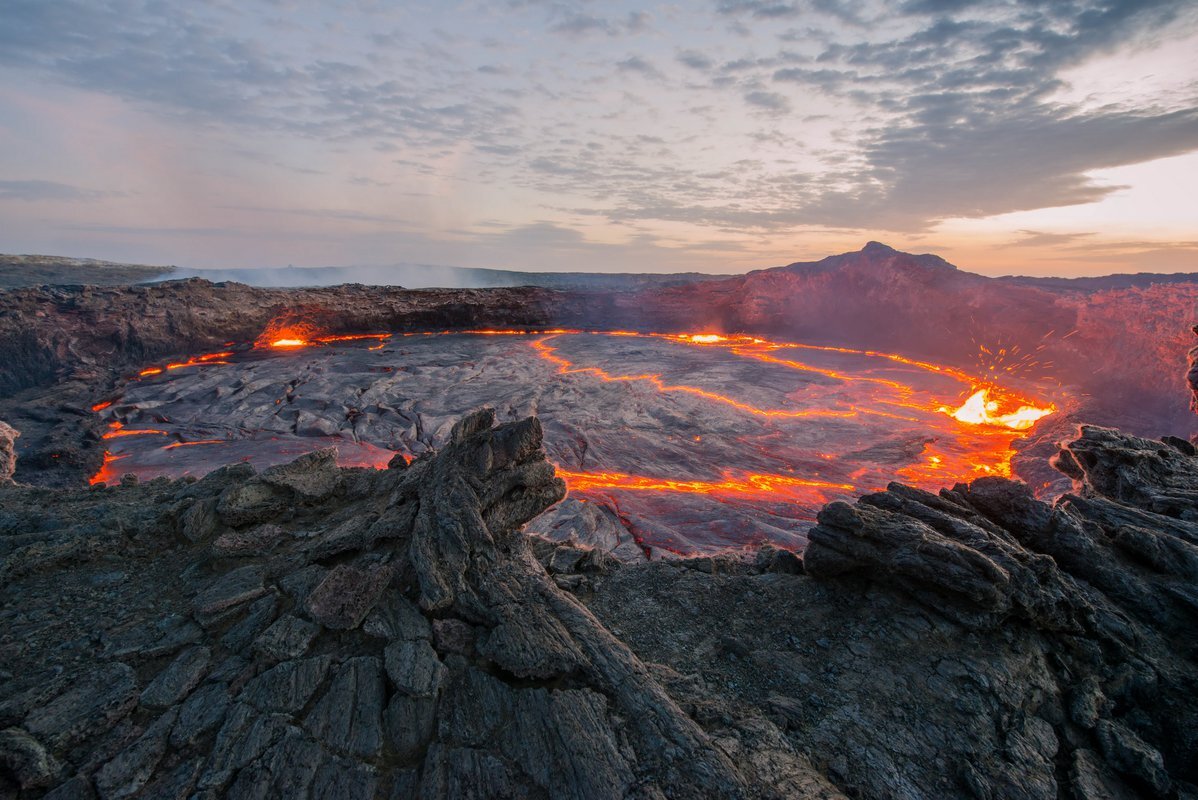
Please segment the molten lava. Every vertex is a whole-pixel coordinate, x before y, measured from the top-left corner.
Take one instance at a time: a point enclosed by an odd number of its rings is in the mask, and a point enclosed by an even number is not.
[[[1000,401],[991,398],[990,389],[982,388],[975,392],[956,410],[941,409],[957,420],[967,424],[1000,426],[1014,430],[1029,430],[1038,420],[1056,411],[1054,406],[1043,408],[1021,404],[1016,410],[1006,413],[1000,413]]]
[[[255,341],[253,346],[257,349],[290,349],[307,347],[319,333],[315,326],[308,322],[276,319],[269,323]]]
[[[155,429],[125,429],[122,423],[118,421],[114,421],[110,423],[109,430],[102,435],[102,439],[110,439],[133,436],[154,435],[168,435],[167,431]]]
[[[167,451],[185,447],[197,446],[201,445],[222,444],[228,440],[222,439],[209,439],[207,440],[179,441],[164,446],[162,449]]]
[[[786,437],[796,430],[787,420],[858,419],[852,424],[864,426],[870,417],[883,418],[859,429],[910,448],[899,455],[855,461],[871,444],[871,440],[853,440],[848,428],[828,427],[850,447],[842,452],[812,452],[782,459],[766,445],[757,445],[756,461],[734,471],[721,462],[712,468],[708,480],[632,474],[605,468],[587,471],[564,465],[557,470],[572,492],[611,499],[619,492],[705,495],[718,500],[797,503],[813,509],[832,498],[881,488],[894,477],[928,490],[985,475],[1009,475],[1012,441],[1057,407],[1025,397],[994,382],[995,369],[977,376],[956,368],[878,351],[773,341],[745,335],[713,333],[660,334],[631,331],[586,332],[575,330],[488,329],[418,333],[323,334],[308,322],[269,325],[254,343],[255,349],[290,350],[361,340],[371,341],[370,350],[380,349],[393,337],[456,335],[528,337],[527,345],[559,375],[610,382],[638,383],[652,392],[695,397],[757,419],[753,424],[770,436]],[[655,356],[675,374],[686,374],[687,384],[665,377],[666,373],[574,362],[569,337],[627,337],[727,352],[732,358],[711,354],[720,369],[707,373],[705,360],[677,365],[659,350]],[[385,467],[395,453],[362,441],[338,460],[344,465]],[[770,380],[757,387],[728,381],[737,358],[771,365]],[[143,370],[140,375],[158,375],[168,370],[231,363],[236,351],[229,349]],[[113,420],[103,439],[168,434],[164,429],[125,429],[121,421]],[[129,453],[105,453],[104,464],[91,483],[117,478],[114,463]],[[153,446],[156,453],[197,445],[229,444],[225,439],[198,439]],[[954,381],[972,392],[960,407],[944,403]],[[710,374],[722,382],[708,388],[688,383]],[[114,445],[119,450],[150,447],[152,442],[129,441]],[[699,453],[709,447],[704,437],[687,435]],[[773,404],[747,402],[747,398],[766,396],[776,396]],[[777,369],[797,371],[792,387]],[[99,413],[113,405],[109,400],[92,408]],[[703,413],[683,405],[685,413]],[[1002,357],[1012,349],[997,348]],[[611,349],[597,351],[610,358]]]
[[[116,470],[113,466],[115,462],[127,457],[127,455],[116,455],[106,450],[103,454],[103,462],[99,471],[89,479],[89,484],[93,486],[102,483],[107,483],[119,480],[119,476]]]
[[[171,371],[186,368],[206,366],[227,365],[232,362],[226,360],[234,355],[233,350],[206,354],[190,358],[181,362],[169,363],[161,367],[150,367],[142,370],[138,373],[138,377],[146,377],[161,374],[166,371]]]
[[[901,380],[848,373],[774,355],[777,351],[802,350],[883,360],[900,367],[934,374],[976,387],[976,378],[961,370],[891,353],[850,348],[767,341],[751,336],[712,334],[647,334],[621,331],[595,334],[659,338],[688,345],[719,346],[738,356],[820,375],[845,384],[867,384],[862,390],[864,401],[846,407],[796,410],[759,408],[724,395],[691,386],[669,385],[657,374],[618,375],[598,367],[577,366],[549,344],[555,334],[531,341],[531,346],[561,374],[587,374],[604,381],[645,381],[661,392],[686,392],[758,416],[777,418],[878,416],[913,423],[926,422],[929,416],[946,414],[969,428],[945,440],[927,440],[918,461],[898,470],[897,477],[922,488],[935,489],[948,483],[989,475],[1009,475],[1014,432],[1030,429],[1035,422],[1057,410],[1052,404],[1037,404],[994,386],[979,390],[959,409],[952,409],[932,400],[917,400],[918,388]],[[720,494],[725,496],[783,494],[799,480],[791,475],[758,476],[758,480],[727,478],[723,481],[697,482],[662,480],[610,473],[585,478],[586,473],[562,473],[572,490],[584,493],[598,489],[613,489]],[[854,481],[864,478],[869,470],[860,469],[848,476]],[[884,488],[885,480],[873,485],[863,485],[859,489],[878,490]],[[906,409],[908,414],[897,414],[876,406]],[[980,395],[981,414],[976,413]],[[990,391],[1002,399],[992,399]],[[1000,413],[1008,405],[1013,409]]]
[[[547,336],[530,343],[541,357],[557,366],[559,374],[590,374],[606,382],[648,382],[658,391],[664,393],[680,392],[699,396],[712,401],[728,405],[744,412],[759,416],[780,418],[853,417],[859,412],[855,409],[831,410],[819,409],[788,410],[784,409],[762,409],[721,394],[686,385],[667,385],[658,374],[618,375],[597,367],[576,367],[568,360],[556,355],[556,349],[545,343],[554,336]],[[623,332],[619,335],[635,335]]]
[[[303,348],[315,345],[364,340],[373,340],[382,341],[391,338],[392,334],[388,333],[344,334],[318,334],[314,327],[304,323],[283,326],[273,325],[264,330],[253,346],[259,349],[269,348],[282,350]]]
[[[566,481],[571,490],[583,492],[604,489],[677,492],[714,495],[733,495],[761,499],[794,499],[823,501],[824,495],[818,490],[854,491],[854,487],[848,484],[808,480],[783,475],[751,473],[737,475],[733,470],[724,472],[720,481],[678,480],[632,475],[615,472],[579,472],[556,466],[556,473]]]

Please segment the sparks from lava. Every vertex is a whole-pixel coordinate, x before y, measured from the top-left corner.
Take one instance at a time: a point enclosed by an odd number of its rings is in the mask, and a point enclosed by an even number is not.
[[[1052,413],[1054,408],[1039,408],[1027,405],[1023,405],[1008,413],[1000,413],[1000,401],[991,398],[989,389],[984,388],[975,392],[959,408],[953,409],[946,408],[940,409],[959,421],[970,424],[985,424],[1002,426],[1014,430],[1028,430],[1040,419]]]
[[[920,461],[899,471],[900,477],[922,485],[941,485],[947,477],[958,478],[987,474],[1008,474],[1011,432],[1027,430],[1039,419],[1055,411],[1055,406],[1042,407],[992,383],[983,384],[962,370],[880,351],[772,341],[750,336],[709,333],[663,334],[629,331],[585,331],[569,329],[478,329],[397,334],[404,336],[467,335],[492,336],[537,336],[529,342],[540,357],[555,365],[559,373],[589,375],[605,381],[645,381],[662,393],[687,393],[758,416],[784,418],[846,418],[863,413],[918,423],[919,418],[859,406],[837,409],[764,409],[700,387],[668,384],[657,374],[619,375],[595,366],[575,366],[547,342],[559,336],[582,335],[653,338],[694,346],[721,347],[738,356],[820,375],[839,381],[871,383],[894,393],[894,397],[876,397],[874,402],[921,412],[944,414],[963,424],[978,427],[977,444],[964,455],[954,455],[929,441]],[[792,475],[724,474],[720,481],[683,481],[611,472],[588,473],[558,468],[573,490],[584,493],[598,490],[667,491],[750,497],[784,496],[822,502],[820,490],[854,491],[852,484],[805,480]],[[876,358],[955,379],[975,390],[959,408],[911,401],[915,388],[894,379],[853,375],[775,355],[784,350],[806,350]],[[360,340],[376,340],[371,350],[379,349],[395,334],[383,333],[330,335],[318,333],[311,325],[268,327],[253,347],[284,350]],[[155,375],[171,369],[227,363],[234,351],[224,351],[144,370],[139,375]],[[116,421],[104,438],[166,433],[158,430],[124,430]],[[169,449],[197,444],[217,444],[221,439],[176,443],[163,447]],[[106,457],[105,468],[121,456]],[[999,410],[1013,405],[1011,412]]]

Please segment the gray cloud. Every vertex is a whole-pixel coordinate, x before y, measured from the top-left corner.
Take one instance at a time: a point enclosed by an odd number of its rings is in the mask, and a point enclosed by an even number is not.
[[[548,27],[551,32],[576,36],[585,36],[591,34],[601,34],[609,36],[616,36],[628,33],[640,33],[649,29],[650,14],[640,11],[629,12],[623,19],[614,19],[594,15],[570,9],[557,8],[553,14],[558,18]]]
[[[678,62],[692,69],[704,71],[711,69],[714,65],[714,61],[708,56],[701,52],[694,50],[685,50],[678,53],[676,57]]]
[[[718,13],[730,15],[741,14],[748,14],[757,18],[773,19],[798,17],[802,12],[800,6],[796,3],[772,2],[768,0],[720,0],[717,5]]]
[[[751,105],[776,113],[786,113],[790,111],[790,104],[786,96],[781,93],[756,90],[747,92],[744,97],[745,101]]]
[[[664,77],[660,70],[650,62],[639,56],[633,55],[616,63],[617,69],[622,72],[627,72],[636,73],[649,78],[660,79]]]
[[[1096,235],[1096,232],[1068,233],[1059,233],[1030,230],[1020,230],[1021,238],[1007,243],[1007,247],[1058,247],[1085,240]]]
[[[381,74],[364,65],[324,59],[301,61],[270,48],[269,39],[230,34],[230,23],[203,6],[168,7],[154,0],[66,0],[49,4],[33,0],[10,0],[5,6],[5,25],[0,27],[0,66],[38,70],[81,88],[112,94],[188,120],[238,125],[310,137],[395,139],[422,146],[488,137],[505,127],[517,110],[482,89],[456,77],[457,101],[445,103],[443,94],[421,86],[451,80],[457,67],[453,52],[426,41],[399,70],[420,76],[412,82]]]
[[[574,13],[550,26],[550,30],[557,33],[564,33],[574,35],[584,35],[590,33],[603,33],[609,35],[616,35],[619,31],[618,27],[608,19],[581,13]]]
[[[974,217],[1097,201],[1121,187],[1097,184],[1087,173],[1198,150],[1198,102],[1182,109],[1109,107],[1078,109],[1051,100],[1062,70],[1121,44],[1132,44],[1170,24],[1193,30],[1196,14],[1182,1],[1134,2],[1127,0],[1075,0],[1069,3],[1028,5],[1002,15],[972,2],[905,3],[898,12],[928,21],[913,33],[890,40],[829,43],[814,59],[783,51],[774,57],[741,58],[722,64],[718,87],[748,86],[743,99],[761,108],[782,110],[786,97],[755,86],[762,77],[851,102],[871,110],[875,120],[848,142],[856,157],[829,156],[829,171],[821,176],[749,169],[701,194],[729,198],[728,205],[715,205],[666,191],[625,191],[623,203],[608,211],[613,219],[661,219],[731,227],[781,228],[809,224],[919,231],[948,216]],[[716,4],[717,13],[763,20],[801,16],[798,4],[724,0]]]
[[[56,182],[43,180],[0,180],[0,200],[18,200],[27,202],[46,201],[84,201],[93,200],[115,195],[111,192],[90,190]]]

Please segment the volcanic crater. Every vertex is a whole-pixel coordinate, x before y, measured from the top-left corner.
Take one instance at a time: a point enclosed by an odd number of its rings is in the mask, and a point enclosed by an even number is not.
[[[958,369],[884,352],[770,340],[743,335],[563,330],[495,330],[326,336],[303,324],[270,326],[256,341],[173,362],[146,365],[93,409],[106,423],[104,465],[91,482],[111,482],[130,472],[140,478],[198,476],[239,459],[262,469],[317,448],[334,447],[341,465],[384,467],[395,458],[409,460],[443,447],[455,419],[485,404],[510,421],[536,414],[544,424],[547,452],[570,489],[568,499],[531,524],[536,533],[599,547],[625,560],[696,554],[765,543],[801,550],[823,504],[883,489],[892,480],[928,489],[988,475],[1010,475],[1011,443],[1062,402],[1050,386],[999,384]]]

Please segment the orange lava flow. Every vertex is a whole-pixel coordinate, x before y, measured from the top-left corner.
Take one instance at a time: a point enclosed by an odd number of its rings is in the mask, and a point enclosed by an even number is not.
[[[389,333],[340,334],[317,335],[311,326],[301,324],[292,326],[273,328],[268,327],[255,342],[254,347],[260,349],[267,348],[287,350],[303,348],[319,344],[367,340],[385,341],[393,335]]]
[[[268,326],[253,345],[259,349],[291,350],[340,342],[371,341],[370,350],[380,349],[393,337],[453,335],[532,337],[528,345],[561,375],[586,375],[605,382],[643,383],[657,392],[691,395],[766,419],[842,419],[865,415],[896,420],[895,432],[923,431],[931,435],[921,444],[917,437],[906,465],[892,473],[876,466],[846,471],[840,482],[806,479],[794,475],[723,471],[713,480],[679,480],[609,471],[589,472],[557,468],[573,492],[678,492],[723,498],[768,499],[820,504],[835,496],[879,488],[890,476],[927,489],[986,475],[1010,475],[1011,445],[1018,436],[1055,411],[1057,406],[1029,398],[994,382],[994,369],[982,370],[982,378],[959,369],[881,351],[774,341],[746,335],[707,332],[674,334],[627,331],[585,331],[570,329],[474,329],[409,333],[321,334],[312,324],[301,322]],[[686,346],[723,348],[732,355],[825,378],[796,384],[806,395],[805,408],[761,408],[728,395],[695,386],[669,383],[658,373],[622,374],[597,366],[576,366],[551,343],[556,337],[582,334],[664,340]],[[824,364],[810,364],[791,356],[796,350],[864,357],[888,362],[886,376],[841,370]],[[918,382],[907,384],[895,367],[937,375],[961,383],[968,391],[950,400],[936,399]],[[140,376],[157,375],[169,370],[229,363],[233,349],[142,370]],[[394,453],[369,446],[368,452],[349,457],[354,465],[384,467]],[[157,429],[127,430],[116,420],[102,438],[167,434]],[[105,453],[102,469],[91,480],[92,484],[116,478],[113,463],[126,455]],[[223,442],[217,439],[165,444],[164,450]],[[845,395],[839,384],[864,384],[860,393]],[[97,413],[113,405],[110,401],[92,406]],[[819,454],[822,459],[836,461],[836,454]],[[900,423],[912,423],[922,427],[904,428]],[[1008,351],[998,348],[998,358]]]
[[[724,472],[720,481],[678,480],[632,475],[615,472],[583,472],[568,470],[556,465],[556,474],[564,479],[571,490],[583,492],[604,489],[677,492],[713,495],[733,495],[758,499],[783,497],[808,501],[821,501],[824,497],[820,490],[853,491],[854,486],[847,484],[808,480],[773,474]]]
[[[110,423],[110,428],[102,435],[102,439],[110,439],[133,436],[148,435],[168,435],[168,431],[153,429],[124,429],[123,424],[117,420]]]
[[[227,440],[222,439],[213,439],[209,440],[200,440],[175,442],[164,446],[162,450],[171,450],[179,448],[201,445],[218,444],[224,444]]]
[[[309,323],[303,322],[286,323],[280,320],[275,320],[268,324],[253,344],[256,349],[264,349],[268,348],[283,349],[298,348],[308,346],[318,333],[315,327]]]
[[[935,404],[922,404],[879,398],[877,402],[924,411],[932,410],[948,415],[965,424],[997,426],[1019,431],[1030,429],[1039,419],[1056,412],[1056,405],[1037,406],[1035,402],[985,380],[979,379],[962,370],[880,351],[837,347],[773,342],[754,337],[710,334],[667,335],[663,338],[691,344],[722,344],[735,354],[765,362],[816,373],[848,382],[866,382],[888,387],[907,397],[914,391],[912,387],[897,381],[871,377],[852,376],[832,370],[814,367],[800,362],[768,355],[769,351],[792,348],[831,352],[885,359],[895,363],[947,376],[970,386],[973,392],[961,406],[956,408]],[[1018,406],[1004,413],[1001,408]]]
[[[88,480],[90,485],[96,485],[100,483],[107,483],[120,479],[113,465],[115,462],[127,457],[127,455],[115,455],[106,450],[103,454],[103,462],[99,471]]]
[[[384,340],[390,338],[392,334],[386,333],[370,333],[368,334],[355,334],[331,335],[316,337],[313,341],[320,343],[330,343],[348,341],[373,340]]]
[[[857,416],[858,410],[826,410],[822,409],[784,410],[762,409],[720,394],[685,385],[668,385],[656,374],[625,375],[615,375],[597,367],[575,367],[572,362],[556,354],[556,349],[546,343],[549,337],[532,341],[532,346],[542,358],[556,365],[560,374],[586,374],[593,375],[606,382],[629,382],[644,381],[650,383],[657,391],[665,393],[677,392],[690,394],[731,406],[745,412],[760,416],[782,418],[841,418]]]
[[[1038,420],[1057,411],[1053,404],[1038,404],[1007,389],[975,378],[962,370],[880,351],[774,342],[755,337],[709,333],[691,334],[650,334],[622,331],[601,334],[660,338],[688,345],[724,348],[738,356],[823,376],[847,383],[870,383],[877,389],[867,394],[870,403],[909,411],[908,415],[855,404],[843,409],[793,411],[762,409],[695,387],[666,385],[658,375],[616,375],[598,367],[579,367],[560,355],[546,336],[530,343],[540,356],[556,366],[559,374],[589,374],[605,381],[647,381],[661,392],[688,392],[762,417],[832,417],[865,414],[915,423],[932,423],[941,415],[952,418],[960,427],[925,443],[916,461],[896,471],[898,479],[932,490],[948,483],[990,475],[1010,476],[1011,445],[1020,432],[1030,429]],[[599,489],[702,493],[729,496],[794,496],[798,487],[820,486],[820,481],[807,481],[787,475],[724,476],[724,481],[677,481],[625,475],[621,473],[584,473],[558,469],[572,490],[583,491]],[[791,348],[803,349],[883,359],[904,366],[948,377],[969,386],[972,394],[959,406],[948,406],[931,400],[917,401],[915,387],[896,380],[850,374],[773,355],[777,351]],[[859,469],[849,477],[868,481],[869,469]],[[852,492],[845,483],[823,487]],[[823,502],[819,494],[803,498],[813,502]],[[883,485],[861,487],[869,490],[882,489]]]
[[[231,351],[205,354],[190,358],[181,362],[169,363],[161,367],[156,366],[143,369],[138,374],[139,378],[161,374],[166,371],[171,371],[186,368],[204,366],[226,365],[230,363],[227,359],[235,354]]]

